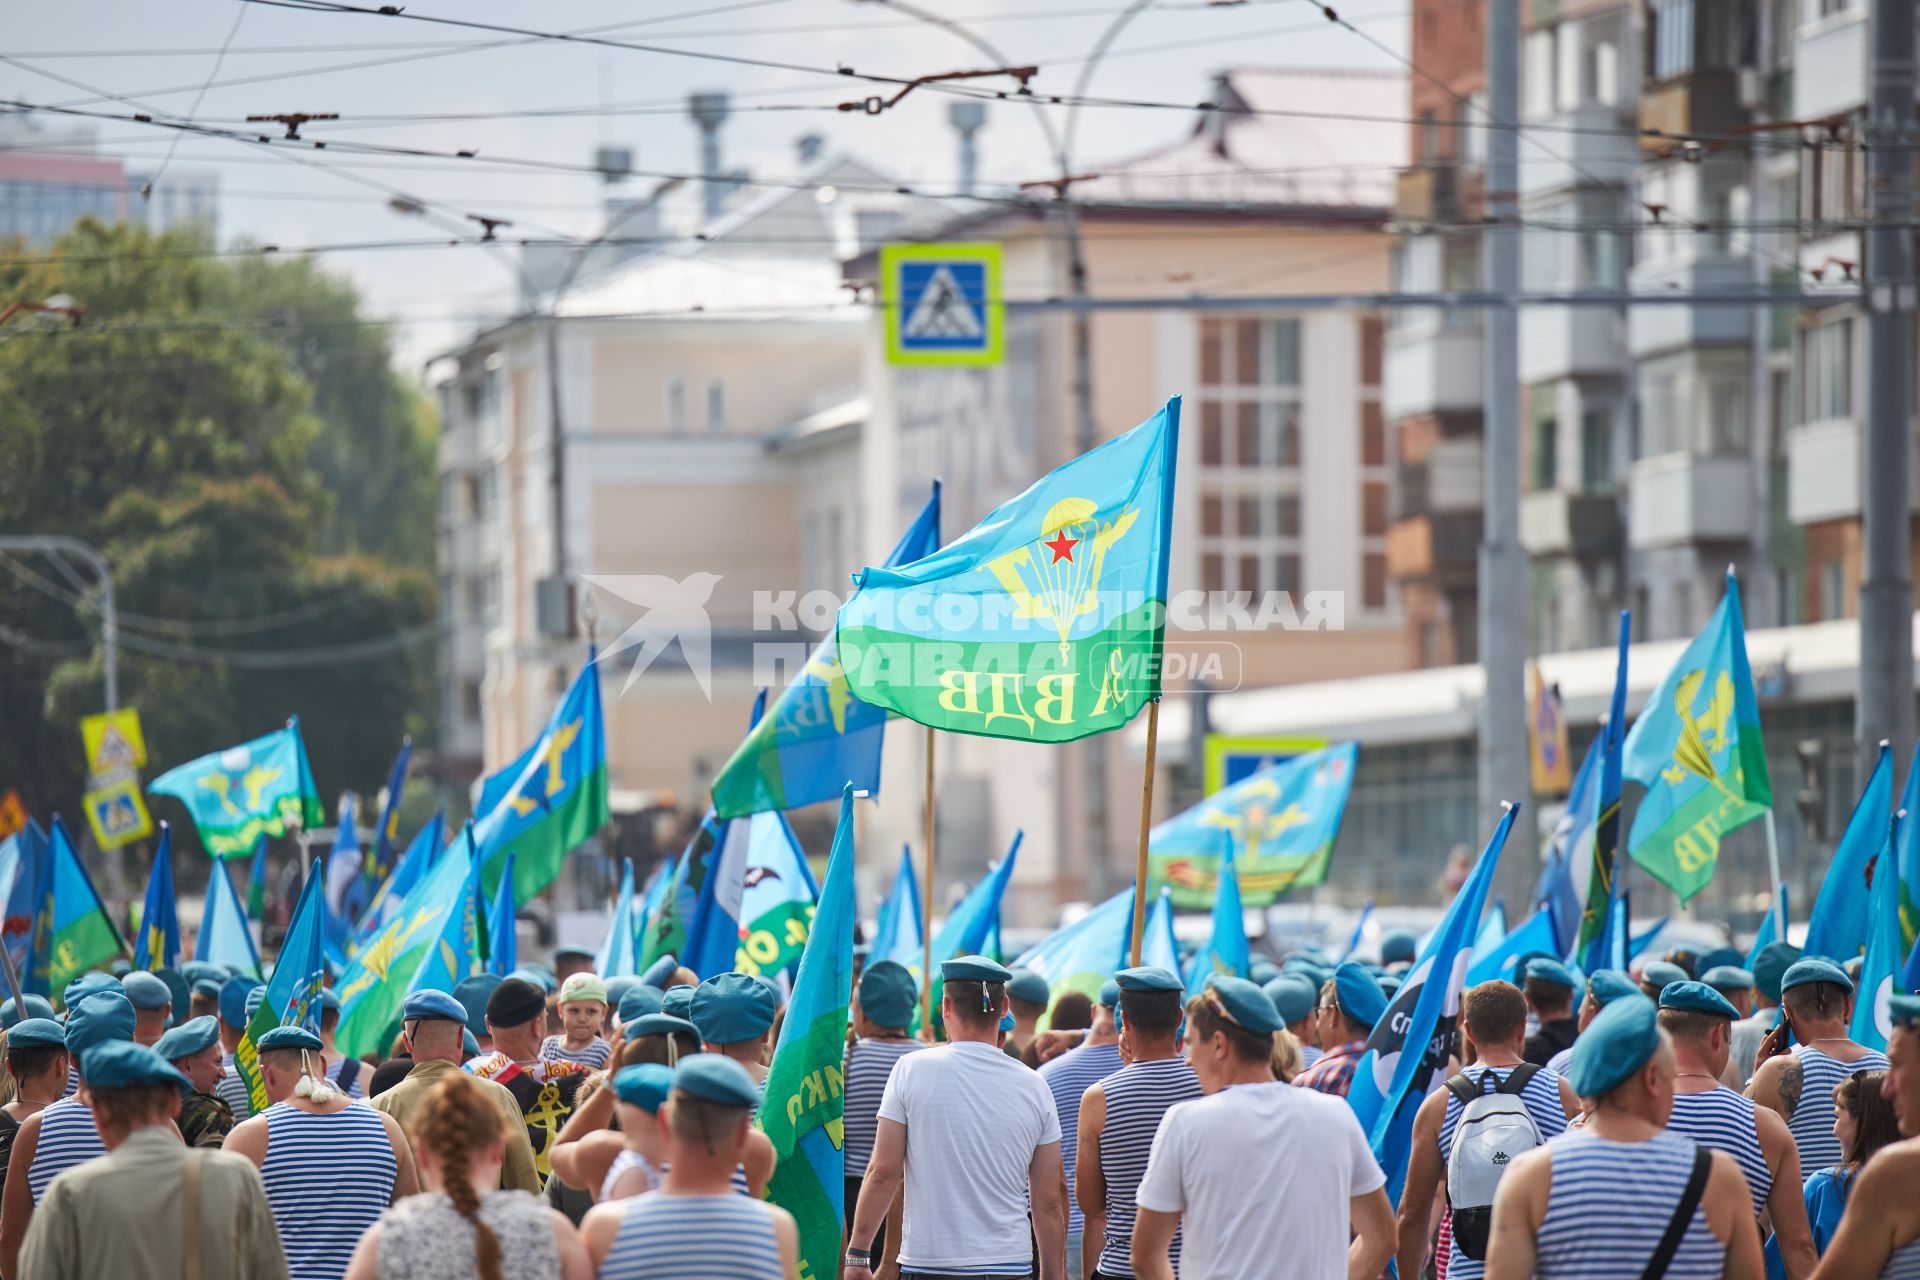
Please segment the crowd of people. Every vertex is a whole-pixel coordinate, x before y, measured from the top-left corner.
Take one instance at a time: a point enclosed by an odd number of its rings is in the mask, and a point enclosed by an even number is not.
[[[1754,959],[1673,953],[1638,970],[1580,974],[1552,956],[1522,958],[1513,976],[1464,990],[1401,1168],[1384,1169],[1346,1097],[1413,954],[1411,938],[1385,938],[1376,963],[1333,962],[1311,949],[1257,960],[1249,978],[1217,974],[1194,996],[1171,970],[1124,968],[1091,999],[979,955],[945,962],[931,1035],[915,973],[889,960],[863,965],[855,986],[843,1080],[844,1280],[1037,1276],[1042,1280],[1383,1276],[1508,1280],[1920,1278],[1920,996],[1892,995],[1885,1054],[1848,1038],[1857,993],[1845,967],[1775,942]],[[409,995],[389,1055],[360,1061],[335,1046],[341,1008],[323,992],[317,1031],[289,1024],[242,1043],[265,989],[218,966],[80,976],[62,992],[63,1015],[34,995],[0,1004],[0,1277],[357,1280],[764,1280],[802,1275],[796,1221],[765,1198],[776,1155],[754,1121],[783,1010],[780,984],[736,972],[700,980],[668,958],[640,977],[602,979],[586,953],[565,948],[546,966]]]

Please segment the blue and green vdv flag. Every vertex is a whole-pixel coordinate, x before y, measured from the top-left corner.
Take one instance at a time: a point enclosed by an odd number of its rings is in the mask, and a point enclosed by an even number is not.
[[[54,816],[50,838],[49,931],[49,990],[60,993],[72,980],[92,968],[102,967],[114,958],[130,954],[72,844],[61,817]]]
[[[1118,728],[1159,693],[1180,402],[1177,397],[1140,426],[1053,471],[955,541],[923,559],[898,568],[870,568],[858,575],[858,591],[838,612],[839,658],[854,697],[939,729],[1032,741],[1062,742]]]
[[[284,729],[176,767],[149,783],[149,792],[175,796],[188,808],[206,852],[218,859],[247,856],[262,833],[277,837],[296,827],[315,828],[325,824],[324,812],[299,730],[298,717],[292,717]]]
[[[829,635],[812,653],[800,674],[780,695],[713,779],[712,804],[719,818],[731,819],[762,811],[786,809],[836,798],[849,782],[858,790],[878,793],[886,711],[852,696],[840,662],[836,637]],[[930,500],[887,558],[884,568],[897,568],[930,555],[939,545],[940,494],[937,481]]]
[[[798,1229],[799,1276],[832,1276],[839,1270],[845,1182],[843,1069],[853,978],[853,936],[858,914],[854,890],[853,787],[846,787],[813,927],[801,955],[791,997],[763,1093],[758,1123],[776,1150],[776,1166],[767,1186],[767,1198],[793,1215]]]
[[[1231,839],[1243,905],[1262,908],[1290,890],[1320,884],[1326,878],[1334,845],[1353,784],[1358,745],[1350,741],[1298,756],[1258,771],[1155,827],[1149,834],[1149,884],[1169,887],[1176,908],[1210,909],[1217,894],[1222,853]]]
[[[1729,572],[1724,597],[1705,626],[1661,682],[1627,736],[1624,749],[1624,776],[1648,788],[1635,814],[1627,842],[1629,856],[1686,902],[1711,880],[1724,835],[1766,813],[1772,801],[1737,583]]]
[[[311,867],[260,1005],[235,1050],[233,1062],[248,1090],[250,1113],[259,1115],[270,1103],[259,1065],[258,1041],[270,1030],[281,1025],[299,1025],[317,1034],[321,1009],[319,998],[325,983],[324,936],[326,911],[323,894],[324,869],[318,861]]]
[[[531,901],[557,877],[566,855],[604,827],[609,815],[605,739],[597,656],[591,656],[553,712],[537,742],[510,767],[483,784],[482,808],[476,811],[473,838],[487,890],[496,888],[509,850],[515,852],[515,898],[521,902]]]
[[[415,988],[416,977],[437,952],[450,927],[458,933],[470,926],[462,917],[471,909],[474,858],[469,854],[469,840],[454,841],[401,901],[387,922],[359,949],[341,975],[336,987],[342,1006],[336,1044],[351,1057],[386,1052],[406,995]],[[457,955],[448,969],[460,967]]]
[[[165,967],[177,967],[181,946],[176,896],[172,867],[171,828],[169,823],[161,822],[159,842],[154,856],[138,929],[133,963],[135,968],[150,971]]]

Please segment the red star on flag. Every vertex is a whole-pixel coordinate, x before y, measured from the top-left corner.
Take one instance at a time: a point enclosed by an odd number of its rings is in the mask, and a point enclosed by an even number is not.
[[[1052,563],[1056,564],[1063,560],[1072,562],[1072,551],[1080,539],[1069,537],[1062,528],[1052,540],[1044,541],[1041,545],[1048,547],[1053,552]]]

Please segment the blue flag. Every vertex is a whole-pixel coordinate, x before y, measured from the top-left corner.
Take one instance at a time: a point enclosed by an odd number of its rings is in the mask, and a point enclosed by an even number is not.
[[[245,1029],[234,1055],[235,1066],[248,1088],[251,1115],[263,1112],[270,1102],[258,1062],[258,1041],[269,1030],[282,1025],[297,1025],[317,1034],[321,1011],[320,994],[325,984],[326,970],[324,957],[325,907],[321,867],[311,868],[259,1008]]]
[[[1170,892],[1163,887],[1151,905],[1143,930],[1141,965],[1160,967],[1178,976],[1181,969],[1173,923],[1173,910]]]
[[[464,861],[464,876],[459,891],[449,903],[436,941],[430,946],[415,972],[408,991],[436,990],[451,993],[460,980],[487,972],[485,954],[487,935],[481,861],[474,854],[473,825],[470,821],[458,854],[450,854]]]
[[[643,896],[638,922],[639,947],[642,955],[650,929],[658,913],[674,889],[678,873],[679,855],[668,854],[656,868]]]
[[[1904,810],[1884,826],[1881,846],[1869,868],[1870,890],[1869,935],[1857,989],[1856,1004],[1849,1034],[1854,1041],[1884,1053],[1892,1030],[1887,997],[1896,990],[1903,990],[1905,949],[1901,945],[1899,878],[1893,853],[1898,829],[1906,818]]]
[[[47,835],[32,818],[22,829],[0,843],[0,887],[6,887],[4,941],[25,989],[28,994],[49,995],[47,939],[51,916],[47,913],[50,866],[50,847]]]
[[[1806,955],[1827,957],[1840,964],[1861,955],[1869,941],[1874,914],[1872,906],[1876,862],[1888,842],[1888,816],[1892,809],[1893,769],[1890,743],[1881,742],[1877,759],[1838,843],[1810,913],[1803,949]],[[1894,907],[1898,908],[1898,878],[1895,874]]]
[[[1777,914],[1772,909],[1767,912],[1758,927],[1751,949],[1746,958],[1744,966],[1751,972],[1754,968],[1760,951],[1776,939],[1777,919],[1789,919],[1789,899],[1787,886],[1783,883],[1779,889],[1779,909]]]
[[[1916,949],[1916,940],[1920,938],[1920,822],[1902,821],[1896,836],[1894,866],[1899,879],[1898,894],[1901,915],[1903,947],[1911,951]],[[1898,806],[1912,818],[1920,815],[1920,749],[1917,749],[1906,778]]]
[[[1343,962],[1352,956],[1359,946],[1365,935],[1365,931],[1375,907],[1374,899],[1369,898],[1365,902],[1356,920],[1347,942],[1339,958],[1339,962]]]
[[[633,917],[634,890],[633,867],[630,860],[621,858],[622,871],[612,914],[605,937],[596,955],[595,972],[603,979],[625,976],[636,976],[640,973],[637,948],[638,934]]]
[[[945,961],[964,955],[980,953],[999,914],[1000,906],[1010,880],[1024,835],[1017,830],[1006,858],[996,864],[950,912],[935,935],[931,949],[931,1005],[937,1022],[944,983],[939,968]]]
[[[850,691],[838,655],[838,638],[831,634],[816,647],[804,667],[715,776],[711,788],[713,809],[722,820],[768,810],[782,810],[836,798],[846,785],[877,795],[880,787],[881,756],[887,711],[857,699]],[[939,548],[940,490],[936,480],[931,498],[883,564],[886,569],[898,568],[928,556]]]
[[[342,798],[334,843],[325,861],[325,894],[329,915],[329,938],[343,949],[349,940],[347,933],[353,920],[363,913],[366,901],[350,901],[363,878],[363,857],[356,830],[354,797],[350,794]]]
[[[114,958],[130,954],[68,836],[64,823],[57,814],[53,820],[50,841],[50,952],[49,979],[52,991],[60,991],[77,976]]]
[[[918,976],[924,957],[921,904],[910,848],[903,846],[901,860],[891,892],[880,908],[868,961],[886,959],[900,963]]]
[[[783,813],[765,812],[743,819],[711,824],[717,829],[687,927],[682,963],[703,979],[728,971],[773,973],[797,956],[806,939],[806,911],[812,907],[814,887],[802,850]]]
[[[1091,909],[1086,915],[1046,936],[1017,959],[1014,966],[1029,969],[1046,979],[1053,999],[1070,990],[1097,999],[1101,985],[1126,964],[1131,940],[1134,889],[1130,887]]]
[[[491,942],[488,951],[489,973],[505,978],[519,968],[517,948],[517,909],[514,894],[514,854],[509,852],[504,872],[497,890],[490,918]]]
[[[257,978],[263,977],[257,945],[248,920],[232,882],[227,861],[215,858],[211,865],[206,896],[195,951],[195,959],[236,967]]]
[[[1513,972],[1520,957],[1539,952],[1556,954],[1556,937],[1549,911],[1542,909],[1483,953],[1475,946],[1465,980],[1465,986],[1469,988],[1489,980],[1504,979],[1519,984],[1520,978]]]
[[[348,949],[349,956],[355,954],[393,918],[408,895],[430,872],[446,842],[444,810],[439,810],[416,835],[384,882],[377,889],[358,925],[352,945]]]
[[[404,792],[412,744],[409,736],[404,738],[390,774],[378,826],[375,830],[371,849],[366,859],[360,886],[352,896],[354,909],[348,918],[357,921],[363,913],[366,904],[391,872],[400,848],[398,838],[401,802]]]
[[[354,956],[335,985],[343,1007],[335,1041],[349,1057],[381,1052],[391,1043],[403,1002],[431,961],[441,967],[429,982],[450,993],[453,985],[444,983],[446,974],[466,970],[479,943],[477,922],[471,920],[475,894],[470,893],[474,863],[466,837],[451,843],[407,894],[387,922]],[[475,938],[468,944],[462,937],[466,925],[475,925]],[[443,947],[449,933],[462,941]]]
[[[151,971],[164,967],[178,967],[181,942],[172,867],[170,823],[161,822],[159,841],[152,865],[137,938],[133,964],[136,969]]]
[[[1590,971],[1600,963],[1602,940],[1612,936],[1616,917],[1622,913],[1625,868],[1619,861],[1622,785],[1629,773],[1631,741],[1650,720],[1646,709],[1630,734],[1626,727],[1625,706],[1631,626],[1631,612],[1621,611],[1617,636],[1616,678],[1609,713],[1601,727],[1602,754],[1598,768],[1598,793],[1592,804],[1594,831],[1590,865],[1577,944],[1582,966]],[[1677,677],[1682,692],[1699,682],[1695,677],[1671,673],[1654,697],[1664,697]],[[1739,644],[1738,670],[1746,680],[1748,705],[1752,702],[1750,674],[1746,674],[1743,632]],[[1738,625],[1738,596],[1730,578],[1728,587],[1733,618]],[[1689,730],[1683,736],[1689,758],[1699,733]],[[1582,859],[1576,847],[1572,862],[1577,879]],[[1757,720],[1749,742],[1758,750]],[[1636,814],[1635,833],[1639,828],[1644,808]],[[1647,730],[1649,739],[1660,730],[1656,724]],[[1688,653],[1688,657],[1701,647],[1698,640]],[[1636,836],[1629,838],[1637,849],[1641,840]]]
[[[1594,881],[1599,796],[1607,736],[1604,731],[1592,741],[1573,779],[1564,810],[1551,835],[1542,871],[1532,897],[1534,907],[1547,909],[1555,934],[1557,955],[1577,958],[1587,897]]]
[[[1633,933],[1627,947],[1625,958],[1626,962],[1639,957],[1657,939],[1668,923],[1669,917],[1662,916],[1644,930],[1637,933]],[[1622,921],[1621,932],[1625,934],[1629,917],[1624,911],[1621,917]],[[1614,967],[1627,968],[1625,962]]]
[[[1366,1050],[1352,1077],[1348,1099],[1387,1179],[1388,1198],[1397,1204],[1406,1177],[1415,1112],[1447,1067],[1473,938],[1488,898],[1498,861],[1520,808],[1509,804],[1474,869],[1368,1039]]]
[[[1209,942],[1195,953],[1186,977],[1187,993],[1190,999],[1204,991],[1208,979],[1216,973],[1245,978],[1249,974],[1250,953],[1232,847],[1230,843],[1219,865],[1217,884],[1212,910],[1212,930]]]
[[[1500,945],[1509,932],[1504,900],[1496,900],[1481,923],[1473,944],[1472,953],[1476,961]]]

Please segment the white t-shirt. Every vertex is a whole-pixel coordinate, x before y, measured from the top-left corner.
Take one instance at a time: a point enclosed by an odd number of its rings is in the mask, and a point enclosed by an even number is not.
[[[1039,1075],[991,1044],[958,1042],[903,1056],[894,1065],[881,1099],[877,1117],[906,1125],[904,1216],[899,1264],[903,1271],[959,1274],[987,1272],[1025,1273],[1032,1264],[1028,1220],[1028,1169],[1037,1148],[1061,1142],[1062,1134],[1050,1091]]]
[[[1350,1234],[1349,1199],[1384,1186],[1385,1179],[1346,1100],[1274,1081],[1236,1086],[1209,1096],[1177,1104],[1166,1113],[1157,1132],[1136,1201],[1141,1209],[1184,1215],[1180,1280],[1262,1280],[1275,1274],[1276,1260],[1285,1259],[1285,1274],[1305,1280],[1337,1280],[1345,1276]]]

